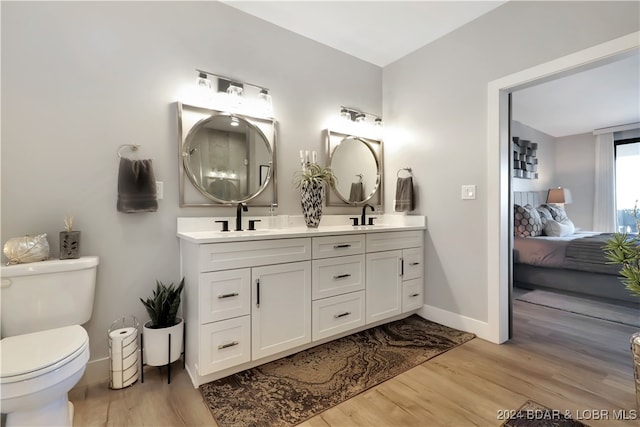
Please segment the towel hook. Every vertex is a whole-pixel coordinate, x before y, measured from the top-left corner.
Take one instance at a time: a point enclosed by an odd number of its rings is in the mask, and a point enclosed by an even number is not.
[[[117,154],[119,158],[122,158],[122,151],[125,149],[130,149],[130,150],[135,152],[136,151],[140,148],[140,145],[134,144],[121,144],[118,149]]]
[[[406,167],[404,168],[400,168],[397,172],[397,176],[398,178],[401,172],[402,171],[407,171],[411,177],[412,175],[412,169],[410,167]]]

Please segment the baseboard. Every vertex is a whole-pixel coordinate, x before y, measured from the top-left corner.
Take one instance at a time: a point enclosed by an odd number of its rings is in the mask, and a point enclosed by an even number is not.
[[[479,337],[491,341],[489,331],[489,326],[487,322],[471,318],[436,307],[425,304],[417,313],[417,314],[426,319],[449,327],[476,334]]]
[[[84,374],[78,383],[74,388],[75,388],[109,382],[109,373],[111,361],[109,357],[100,359],[90,360],[87,364]]]

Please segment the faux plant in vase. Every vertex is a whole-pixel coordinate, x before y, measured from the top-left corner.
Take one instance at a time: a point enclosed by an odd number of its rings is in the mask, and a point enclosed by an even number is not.
[[[296,187],[300,189],[302,209],[306,224],[309,228],[317,228],[320,222],[327,186],[331,186],[337,184],[337,179],[330,167],[325,167],[321,166],[316,163],[308,163],[303,166],[302,171],[298,171],[295,180]]]
[[[65,231],[61,231],[59,235],[60,237],[60,252],[59,259],[76,259],[80,257],[79,253],[80,245],[80,231],[74,231],[73,228],[74,216],[67,215],[64,221],[65,227]]]
[[[181,293],[184,287],[184,277],[177,287],[173,283],[166,285],[156,280],[156,288],[151,296],[144,300],[140,298],[151,320],[143,325],[144,363],[154,366],[161,366],[166,365],[178,359],[182,351],[184,324],[183,319],[177,316],[181,300]],[[169,335],[171,340],[171,347],[169,353]]]
[[[640,297],[640,219],[638,211],[638,204],[636,200],[633,212],[636,225],[639,234],[634,235],[630,235],[626,233],[614,233],[612,237],[608,240],[604,248],[606,258],[610,264],[618,264],[622,266],[620,271],[621,281],[633,295]],[[640,411],[640,331],[631,336],[630,342],[634,369],[634,379],[636,391],[636,404]]]

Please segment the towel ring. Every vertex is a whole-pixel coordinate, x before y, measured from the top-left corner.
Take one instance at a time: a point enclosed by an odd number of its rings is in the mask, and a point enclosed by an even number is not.
[[[118,157],[120,158],[124,157],[122,155],[122,151],[125,149],[130,149],[130,150],[135,152],[136,151],[140,148],[140,145],[134,144],[122,144],[124,145],[120,145],[117,152]]]
[[[397,177],[399,178],[401,172],[403,171],[407,171],[410,177],[411,175],[412,177],[412,169],[409,167],[404,167],[406,168],[402,168],[397,171]]]

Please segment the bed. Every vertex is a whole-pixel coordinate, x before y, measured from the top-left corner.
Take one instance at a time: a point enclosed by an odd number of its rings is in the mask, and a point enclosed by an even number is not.
[[[522,215],[535,214],[532,210],[537,210],[540,217],[547,212],[543,202],[546,192],[514,192],[514,219],[513,270],[514,286],[519,288],[553,290],[602,299],[607,301],[637,306],[640,302],[622,284],[618,274],[621,266],[607,264],[602,251],[602,247],[611,234],[577,230],[565,229],[560,232],[555,232],[553,227],[529,225],[533,220],[522,219]],[[550,236],[545,234],[545,230],[549,230]],[[572,221],[558,221],[567,224]],[[524,228],[522,222],[527,223]]]

